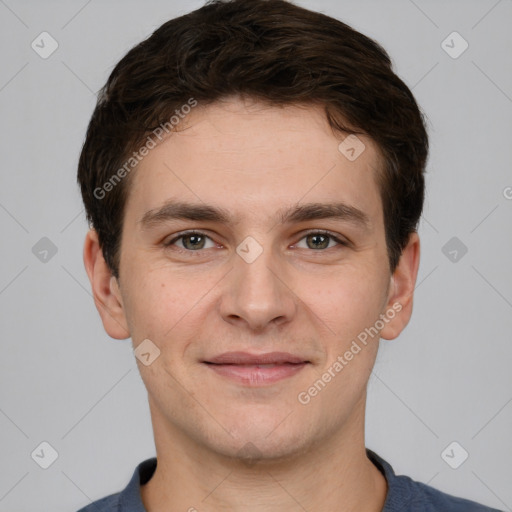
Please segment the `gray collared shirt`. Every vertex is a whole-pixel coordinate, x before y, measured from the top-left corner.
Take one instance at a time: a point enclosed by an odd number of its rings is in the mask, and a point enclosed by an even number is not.
[[[382,512],[503,512],[471,501],[444,493],[428,485],[415,481],[405,475],[396,475],[391,465],[367,447],[366,451],[369,458],[384,475],[388,484],[388,490],[385,503]],[[141,499],[140,486],[144,484],[150,480],[156,468],[157,458],[151,458],[144,461],[137,466],[129,483],[122,491],[93,502],[77,512],[147,512]]]

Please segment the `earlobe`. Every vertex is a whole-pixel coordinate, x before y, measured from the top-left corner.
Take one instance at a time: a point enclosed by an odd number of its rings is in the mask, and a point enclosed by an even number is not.
[[[97,233],[94,229],[90,229],[85,238],[84,249],[83,255],[85,268],[89,278],[96,307],[100,315],[105,330],[112,338],[119,339],[125,339],[130,337],[118,283],[107,265],[100,247]]]
[[[416,282],[419,265],[420,255],[420,241],[417,232],[412,232],[406,246],[402,252],[399,262],[391,278],[387,303],[383,313],[388,319],[380,334],[381,338],[389,340],[394,339],[401,333],[408,323],[412,314],[414,289]]]

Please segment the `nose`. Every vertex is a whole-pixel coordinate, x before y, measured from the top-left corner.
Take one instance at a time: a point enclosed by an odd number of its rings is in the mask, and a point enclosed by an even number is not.
[[[224,287],[220,305],[220,313],[225,321],[239,327],[244,327],[252,331],[260,331],[289,322],[296,312],[298,299],[293,292],[291,283],[287,282],[286,275],[272,250],[264,250],[252,263],[237,254],[234,255],[234,266],[223,282]]]

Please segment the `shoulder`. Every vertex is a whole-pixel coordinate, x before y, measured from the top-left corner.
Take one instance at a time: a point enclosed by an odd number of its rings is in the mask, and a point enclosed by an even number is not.
[[[385,476],[388,486],[388,490],[384,507],[382,512],[404,512],[410,510],[417,512],[504,512],[485,506],[473,501],[442,492],[429,485],[416,481],[405,475],[396,475],[392,467],[388,462],[371,450],[366,449],[368,457]]]
[[[109,495],[91,503],[76,512],[145,512],[144,506],[141,498],[140,489],[141,485],[147,483],[152,476],[156,468],[157,463],[157,459],[153,457],[142,462],[137,466],[130,480],[126,486],[122,491]]]
[[[120,492],[105,497],[93,502],[77,511],[78,512],[119,512],[119,504]]]
[[[406,505],[412,510],[424,512],[443,512],[447,511],[454,512],[501,512],[497,509],[491,508],[470,500],[459,497],[443,492],[423,483],[415,481],[404,475],[396,476],[397,480],[401,480],[404,485],[410,488],[409,500]]]

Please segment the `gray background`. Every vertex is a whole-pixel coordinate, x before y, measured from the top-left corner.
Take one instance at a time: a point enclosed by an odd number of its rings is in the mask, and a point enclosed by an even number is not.
[[[201,1],[156,0],[112,2],[0,0],[0,123],[1,185],[0,189],[1,263],[0,275],[1,345],[0,370],[0,512],[71,511],[124,487],[138,462],[155,454],[146,393],[136,367],[130,340],[116,341],[106,336],[95,308],[82,261],[82,245],[87,228],[75,179],[77,160],[96,94],[117,61],[133,46],[168,19],[202,5]],[[369,385],[366,444],[390,462],[396,471],[449,492],[504,510],[512,510],[512,383],[510,334],[512,330],[512,170],[512,66],[512,0],[448,1],[308,1],[297,3],[336,16],[377,40],[389,51],[399,75],[405,80],[428,116],[432,148],[428,168],[428,195],[421,224],[422,254],[413,319],[397,341],[382,341],[378,360]],[[42,469],[30,455],[45,440],[58,452],[58,459],[47,469]],[[60,46],[45,60],[30,47],[43,30],[49,32]],[[455,470],[440,455],[454,440],[470,454],[467,460]],[[448,55],[441,43],[455,30],[470,44],[458,58]],[[460,39],[446,40],[452,54],[462,48]],[[39,242],[44,236],[51,240],[58,252],[44,254],[48,241]],[[460,459],[461,448],[456,447],[450,460]],[[442,248],[453,237],[456,245]],[[462,257],[461,243],[469,250]]]

